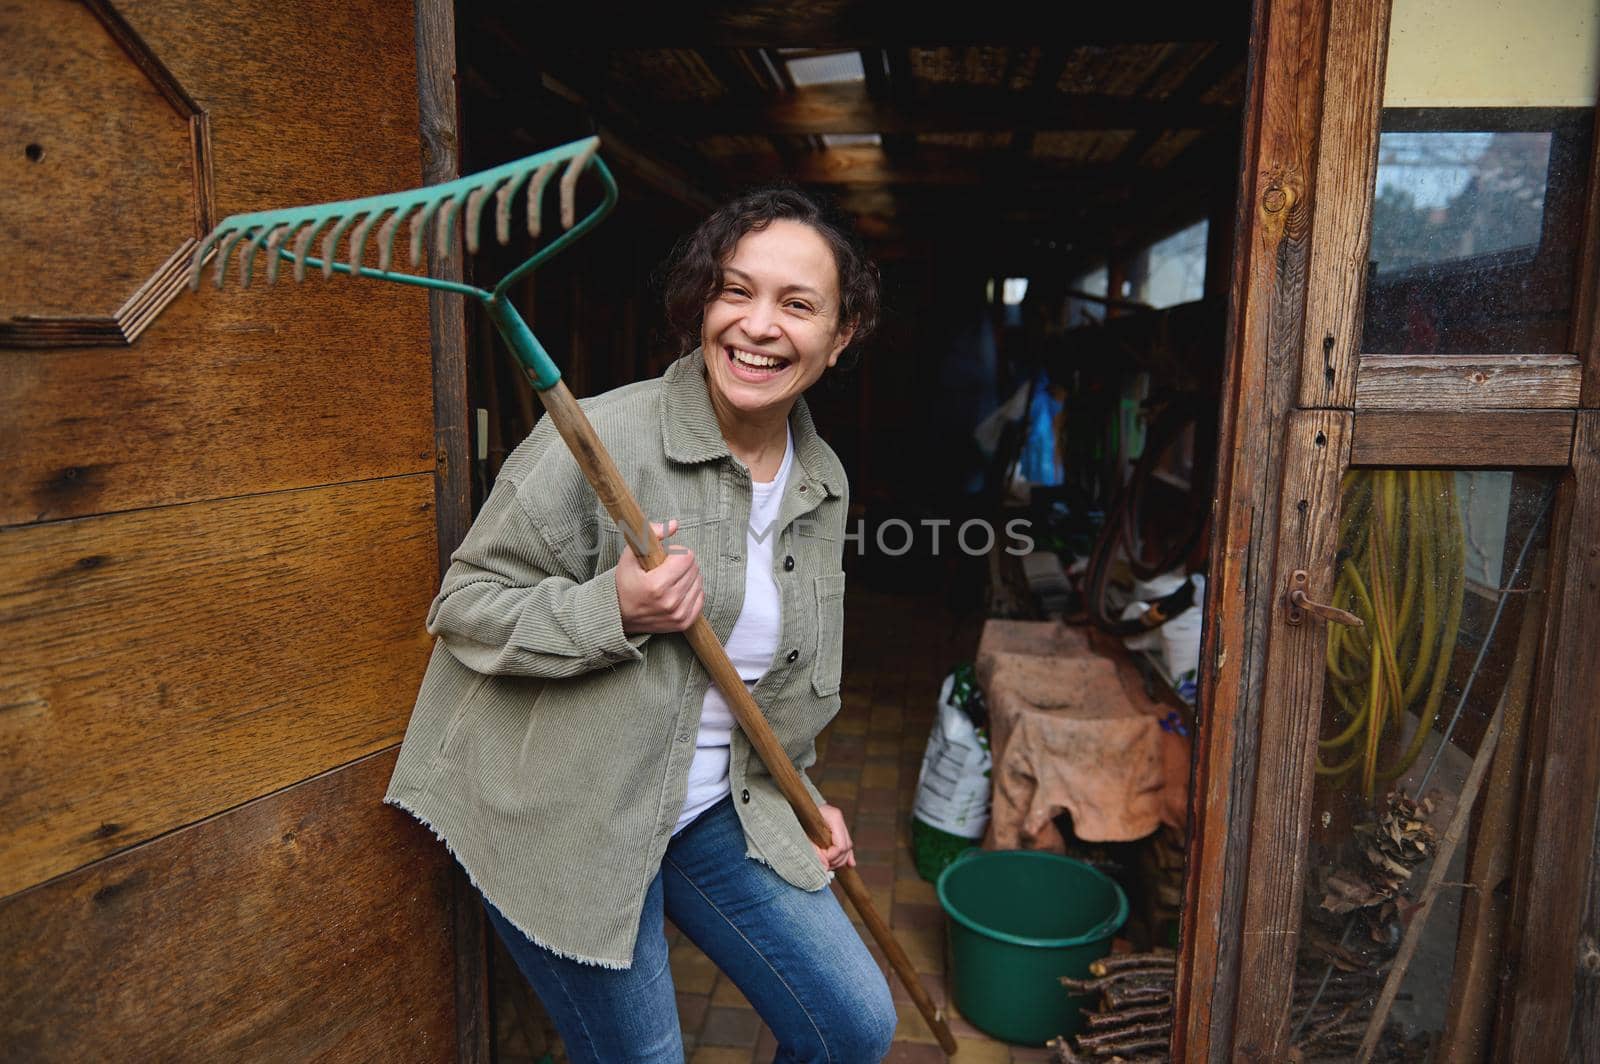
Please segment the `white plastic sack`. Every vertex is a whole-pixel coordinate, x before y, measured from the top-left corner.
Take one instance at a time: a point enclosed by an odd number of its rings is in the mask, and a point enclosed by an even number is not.
[[[970,719],[951,699],[955,679],[953,674],[946,677],[940,692],[937,715],[928,741],[915,795],[913,816],[926,824],[960,837],[976,839],[984,833],[989,819],[991,757],[986,738],[980,735]]]

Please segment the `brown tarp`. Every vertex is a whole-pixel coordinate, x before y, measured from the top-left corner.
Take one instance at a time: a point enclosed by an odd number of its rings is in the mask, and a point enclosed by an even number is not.
[[[1159,726],[1170,708],[1147,695],[1142,677],[1120,645],[1097,647],[1087,631],[1052,622],[987,621],[975,665],[989,708],[994,810],[984,842],[985,848],[1064,851],[1064,841],[1052,822],[1062,811],[1071,814],[1074,833],[1084,841],[1129,841],[1147,836],[1163,823],[1181,830],[1185,824],[1189,762],[1189,741]]]

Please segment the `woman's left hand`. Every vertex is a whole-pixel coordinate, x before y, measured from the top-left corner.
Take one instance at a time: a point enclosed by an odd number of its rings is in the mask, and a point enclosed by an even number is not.
[[[813,844],[825,868],[833,870],[848,866],[855,866],[856,862],[853,851],[853,844],[842,812],[838,807],[826,803],[818,808],[831,833],[832,845],[826,850]]]

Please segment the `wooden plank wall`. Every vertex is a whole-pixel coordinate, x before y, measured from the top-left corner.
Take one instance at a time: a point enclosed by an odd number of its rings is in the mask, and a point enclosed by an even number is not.
[[[0,1045],[28,1060],[455,1059],[456,1029],[449,858],[425,830],[380,800],[428,652],[422,620],[437,581],[434,418],[428,299],[413,289],[343,280],[288,283],[182,294],[132,346],[0,351],[0,723]],[[307,0],[115,0],[115,10],[209,118],[216,215],[374,194],[422,183],[412,6],[362,0],[332,6]],[[48,247],[0,248],[40,271],[66,273],[95,252],[105,203]],[[165,195],[171,173],[104,174],[102,196],[131,213],[151,187]],[[84,28],[72,0],[50,0],[26,11],[75,29],[50,45],[70,54]],[[52,150],[44,115],[40,167],[72,153]]]

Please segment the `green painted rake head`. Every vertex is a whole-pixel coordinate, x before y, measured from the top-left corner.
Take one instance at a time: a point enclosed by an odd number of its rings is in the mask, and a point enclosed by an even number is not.
[[[593,228],[613,207],[618,199],[616,182],[597,153],[599,139],[591,137],[446,183],[403,192],[302,207],[238,214],[224,219],[197,248],[192,260],[190,287],[198,290],[205,264],[215,256],[214,283],[222,288],[230,258],[236,261],[242,287],[252,284],[258,253],[266,252],[266,281],[276,283],[283,262],[292,262],[294,280],[304,281],[308,265],[329,277],[336,273],[397,282],[474,296],[484,301],[501,332],[541,391],[559,381],[559,371],[503,295],[511,286]],[[409,264],[417,269],[430,228],[439,255],[450,250],[459,217],[468,252],[477,252],[484,215],[492,198],[495,235],[500,244],[509,243],[517,196],[525,196],[524,223],[531,238],[538,239],[542,228],[542,201],[550,179],[565,162],[559,182],[561,234],[504,277],[492,290],[411,272],[392,270],[394,245],[401,226],[409,220]],[[579,175],[591,165],[604,186],[604,199],[579,221],[576,209],[576,189]],[[375,229],[378,268],[363,265]],[[345,242],[344,261],[336,261],[341,240]],[[319,257],[309,254],[319,240]]]

